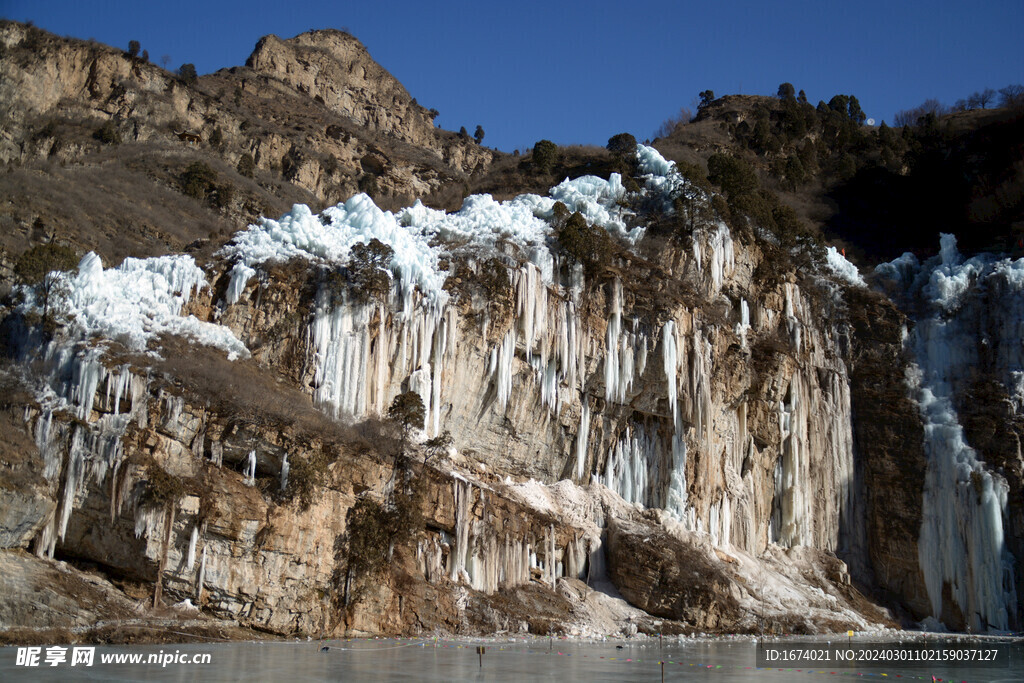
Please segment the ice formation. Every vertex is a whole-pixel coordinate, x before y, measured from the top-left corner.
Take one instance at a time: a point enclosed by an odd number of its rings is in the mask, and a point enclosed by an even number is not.
[[[144,351],[151,340],[164,333],[189,337],[201,343],[221,348],[232,358],[247,357],[249,352],[227,327],[200,321],[192,315],[182,317],[181,310],[193,294],[207,284],[203,272],[190,256],[179,255],[143,259],[127,258],[116,268],[103,269],[100,257],[89,251],[80,262],[76,273],[60,273],[57,277],[61,293],[53,305],[55,315],[66,319],[71,333],[83,339],[95,337],[119,340],[132,350]],[[26,289],[27,307],[38,308],[31,291]]]
[[[112,475],[115,484],[124,456],[121,439],[130,422],[145,428],[149,417],[145,408],[149,378],[132,373],[127,365],[109,369],[100,361],[101,348],[76,349],[73,345],[51,343],[42,359],[48,371],[49,385],[41,397],[34,431],[35,439],[44,463],[44,476],[49,483],[61,485],[63,492],[56,511],[37,536],[35,550],[38,555],[53,557],[57,541],[65,537],[72,512],[81,502],[90,482],[103,483]],[[119,513],[124,497],[120,487],[112,486],[111,517]],[[53,421],[54,412],[68,410],[78,417],[78,422],[69,423]],[[93,416],[97,400],[105,400],[107,412]],[[62,459],[62,444],[66,444],[67,456]]]
[[[829,246],[826,251],[826,264],[834,275],[851,285],[862,287],[866,287],[866,284],[857,267],[845,258],[845,255],[840,253],[834,246]]]
[[[528,259],[511,272],[515,306],[513,324],[491,348],[489,370],[500,408],[505,409],[510,398],[519,352],[531,368],[544,405],[556,413],[565,400],[577,400],[584,349],[578,309],[583,275],[578,265],[561,268],[550,247],[553,234],[549,220],[558,201],[630,244],[643,236],[643,227],[627,229],[628,210],[620,204],[626,193],[619,175],[613,173],[607,181],[589,175],[560,183],[545,197],[527,194],[499,203],[488,195],[469,196],[459,211],[451,213],[430,209],[419,202],[396,213],[381,211],[367,195],[359,195],[317,216],[301,204],[279,220],[266,219],[239,234],[219,253],[233,262],[225,303],[237,303],[260,264],[298,258],[335,267],[346,264],[353,246],[376,238],[394,250],[388,269],[394,283],[391,306],[364,303],[319,292],[310,331],[315,399],[337,416],[358,417],[383,410],[407,379],[422,397],[428,413],[426,432],[436,434],[440,428],[443,377],[457,341],[456,326],[447,306],[449,294],[442,288],[448,273],[439,266],[450,252],[475,253],[503,242],[515,244]],[[609,328],[606,386],[610,396],[621,402],[646,364],[647,338],[634,331],[623,332],[620,301]],[[637,146],[650,191],[669,191],[685,182],[654,149]],[[727,240],[721,249],[711,249],[731,262],[731,240],[720,230],[713,239]],[[490,320],[483,320],[485,337]]]
[[[906,289],[925,309],[904,343],[915,353],[917,364],[908,372],[908,384],[923,417],[928,465],[924,481],[923,521],[919,539],[919,558],[934,616],[942,617],[945,590],[963,613],[971,630],[1005,630],[1017,600],[1013,572],[1013,558],[1005,543],[1008,486],[1001,476],[989,470],[966,440],[953,402],[979,368],[990,371],[1005,387],[1017,412],[1021,408],[1019,379],[1024,371],[1024,351],[1020,342],[1024,313],[1024,261],[981,255],[965,261],[957,251],[955,236],[942,234],[940,254],[920,265],[911,253],[875,269],[879,276]]]

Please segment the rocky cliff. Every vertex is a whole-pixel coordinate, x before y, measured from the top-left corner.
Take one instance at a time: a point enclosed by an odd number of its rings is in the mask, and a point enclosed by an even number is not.
[[[16,172],[59,180],[68,168],[34,166],[42,156],[81,166],[108,143],[61,144],[85,110],[142,145],[169,136],[166,122],[220,132],[220,144],[199,140],[222,165],[205,202],[216,204],[242,153],[256,163],[249,198],[304,191],[312,202],[244,224],[234,199],[221,208],[231,237],[171,254],[190,232],[171,223],[150,242],[86,253],[77,266],[16,287],[4,303],[0,468],[0,551],[17,596],[65,574],[90,585],[88,605],[51,595],[39,613],[11,605],[8,627],[80,628],[93,617],[121,620],[165,604],[229,623],[282,634],[470,633],[819,632],[939,619],[955,629],[1003,630],[1020,625],[1020,450],[995,436],[1019,411],[1021,361],[1015,345],[1020,262],[994,257],[964,258],[945,240],[941,258],[921,263],[909,256],[880,268],[872,287],[839,252],[723,209],[722,199],[645,145],[610,159],[602,176],[576,174],[538,194],[468,196],[458,211],[444,212],[398,196],[428,192],[492,161],[490,152],[437,130],[426,112],[347,33],[321,32],[261,40],[245,68],[219,72],[191,85],[109,48],[54,39],[17,24],[4,24],[1,63],[12,100],[4,154],[25,165]],[[32,120],[69,111],[54,127],[29,135]],[[390,189],[386,198],[356,191],[368,176]],[[99,240],[86,229],[64,241],[86,248]],[[103,613],[96,593],[123,591]]]
[[[685,245],[644,235],[641,206],[686,182],[650,148],[639,148],[637,173],[646,188],[631,198],[618,177],[568,180],[545,197],[526,196],[502,205],[482,196],[450,216],[418,206],[396,215],[382,213],[363,194],[317,217],[304,208],[239,233],[205,274],[185,259],[136,261],[105,271],[96,258],[84,260],[72,282],[69,336],[49,343],[47,386],[25,413],[40,453],[35,485],[49,505],[19,505],[7,515],[12,547],[32,543],[38,555],[89,559],[115,575],[159,583],[174,602],[188,598],[210,612],[279,632],[563,629],[579,633],[625,629],[814,630],[887,624],[889,618],[854,589],[841,556],[861,557],[866,534],[855,470],[850,388],[851,334],[843,297],[847,282],[809,255],[802,272],[773,267],[752,235],[738,242],[721,222],[697,229]],[[620,240],[610,261],[586,270],[544,236],[566,229],[563,211],[575,211]],[[376,419],[404,391],[422,401],[422,443],[412,447]],[[392,281],[377,299],[368,296],[353,246],[373,236],[391,255],[382,262]],[[642,611],[600,622],[615,589]],[[364,535],[385,540],[386,569],[365,564],[374,547]],[[144,282],[153,295],[126,301],[117,282]],[[229,352],[191,350],[165,335],[175,333]],[[163,359],[141,353],[159,342]],[[118,309],[117,322],[91,315]]]
[[[269,35],[259,42],[245,67],[225,69],[189,82],[159,67],[102,44],[57,37],[21,23],[0,24],[0,121],[0,161],[12,170],[3,180],[5,194],[13,200],[0,213],[5,228],[2,248],[17,256],[28,243],[60,232],[63,239],[113,258],[180,251],[198,239],[215,238],[262,214],[277,215],[296,201],[324,207],[364,190],[383,203],[404,204],[488,167],[498,153],[433,125],[430,112],[415,102],[397,80],[375,63],[359,40],[339,31],[315,31],[285,41]],[[195,162],[209,168],[208,186],[190,188],[184,175]],[[96,186],[103,187],[103,202],[96,201]]]

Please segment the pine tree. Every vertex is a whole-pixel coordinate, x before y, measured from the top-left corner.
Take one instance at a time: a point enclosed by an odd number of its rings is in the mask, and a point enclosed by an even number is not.
[[[477,144],[481,144],[484,138],[485,134],[484,130],[481,125],[477,125],[474,134],[474,138]]]
[[[184,63],[178,70],[178,74],[182,81],[187,85],[191,85],[196,83],[198,77],[194,64],[190,63]]]

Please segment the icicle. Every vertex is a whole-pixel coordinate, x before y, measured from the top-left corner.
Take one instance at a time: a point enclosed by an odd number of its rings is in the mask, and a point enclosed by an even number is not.
[[[674,321],[670,320],[664,324],[662,333],[663,347],[663,359],[664,369],[667,381],[667,393],[670,411],[675,414],[677,398],[677,390],[676,375],[678,364],[677,349],[675,335],[675,326]]]
[[[257,460],[255,450],[251,450],[248,455],[244,477],[247,485],[252,487],[255,483],[255,477]]]
[[[199,525],[195,524],[192,528],[189,543],[185,568],[186,571],[191,571],[195,561],[197,541],[198,541]]]
[[[497,363],[497,394],[500,407],[504,410],[508,403],[512,389],[512,365],[515,355],[515,331],[511,329],[506,333],[498,350]]]
[[[580,425],[576,440],[576,482],[583,484],[583,475],[586,458],[591,416],[590,411],[589,403],[585,395],[582,402]]]
[[[780,480],[777,484],[776,494],[780,500],[780,525],[777,530],[778,543],[784,547],[813,544],[810,527],[813,514],[810,495],[810,467],[808,435],[808,403],[803,376],[798,372],[791,379],[786,402],[780,403],[779,413],[781,444],[782,451],[780,455]]]
[[[740,321],[735,327],[735,333],[741,338],[741,347],[747,348],[747,334],[750,328],[750,322],[749,307],[747,301],[741,298],[740,303]]]
[[[605,396],[607,401],[621,401],[624,396],[624,389],[620,391],[619,356],[618,348],[621,331],[622,303],[622,288],[621,281],[616,279],[613,286],[610,305],[611,312],[607,328],[605,358]]]
[[[313,322],[310,328],[314,365],[314,398],[319,403],[326,404],[334,416],[345,415],[360,417],[365,414],[367,402],[369,349],[370,345],[370,316],[373,306],[346,303],[331,307],[330,296],[324,291],[318,295]]]
[[[453,581],[463,580],[466,573],[467,556],[471,556],[470,549],[470,529],[471,523],[470,514],[473,492],[472,484],[458,479],[453,482],[455,507],[455,544],[449,558],[449,566],[450,576]]]
[[[282,460],[280,480],[280,490],[283,491],[287,488],[290,466],[288,460],[288,453],[285,453]]]

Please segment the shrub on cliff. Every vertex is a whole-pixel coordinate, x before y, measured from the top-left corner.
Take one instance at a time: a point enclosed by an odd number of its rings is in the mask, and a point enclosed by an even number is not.
[[[204,162],[198,161],[189,165],[182,173],[179,178],[181,189],[184,194],[199,199],[205,199],[208,193],[214,189],[218,174]]]
[[[602,267],[608,264],[613,250],[611,240],[604,228],[588,225],[585,219],[579,212],[575,212],[565,220],[564,224],[557,230],[557,238],[560,245],[565,252],[582,265],[589,276],[596,275]]]
[[[622,156],[628,156],[636,154],[637,142],[634,136],[628,133],[621,133],[611,137],[608,141],[607,145],[607,149],[613,153]]]
[[[106,120],[93,134],[93,138],[105,144],[120,144],[122,140],[121,136],[113,120]]]
[[[392,281],[388,269],[395,250],[377,239],[373,239],[369,242],[356,244],[352,247],[348,265],[349,281],[354,298],[361,302],[384,302],[390,292]]]
[[[239,174],[250,179],[254,176],[256,166],[253,156],[247,152],[242,155],[239,159],[236,169]]]
[[[534,146],[532,156],[532,162],[535,168],[540,172],[545,173],[550,171],[557,159],[558,153],[558,147],[552,142],[548,140],[540,140]]]
[[[51,301],[62,291],[62,281],[56,276],[57,272],[74,270],[78,262],[76,253],[69,247],[51,242],[32,247],[22,254],[14,264],[14,274],[21,283],[33,289],[38,297],[42,299],[43,308],[42,319],[45,328],[49,329],[53,322],[50,316]],[[36,225],[42,224],[37,218]]]
[[[327,459],[322,451],[316,451],[307,457],[297,456],[289,460],[289,468],[286,487],[283,493],[285,499],[296,501],[302,511],[306,511],[316,499],[319,489],[325,485],[326,479]]]
[[[159,507],[169,504],[174,504],[184,495],[185,489],[181,479],[170,474],[154,462],[150,462],[145,471],[145,483],[142,498],[143,504],[155,507]]]

